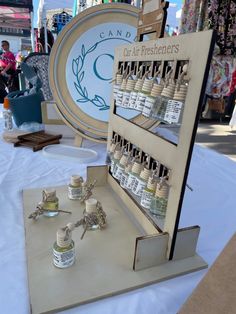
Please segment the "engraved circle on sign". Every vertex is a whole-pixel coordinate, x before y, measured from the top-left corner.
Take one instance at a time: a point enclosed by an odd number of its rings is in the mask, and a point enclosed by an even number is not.
[[[126,24],[118,23],[103,23],[86,31],[72,46],[66,62],[66,81],[69,93],[74,102],[84,113],[93,118],[108,123],[110,103],[112,90],[112,85],[110,81],[113,75],[113,60],[115,47],[133,42],[136,35],[136,31],[135,27]],[[122,113],[125,118],[130,119],[137,116],[137,112],[133,110],[126,110],[122,108],[123,112]]]
[[[113,66],[114,56],[113,56],[110,54],[103,54],[99,56],[95,59],[93,66],[93,70],[96,76],[102,80],[107,81],[108,81],[112,80],[112,76],[107,78],[105,78],[106,72],[104,75],[104,63],[107,66],[112,68]],[[111,61],[113,62],[108,62]],[[108,56],[109,58],[107,58]],[[110,58],[110,60],[108,59]]]

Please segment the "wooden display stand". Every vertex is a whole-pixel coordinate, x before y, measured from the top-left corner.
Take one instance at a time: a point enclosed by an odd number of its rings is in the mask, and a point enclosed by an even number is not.
[[[68,200],[66,187],[58,187],[57,191],[60,196],[60,209],[68,209],[72,211],[72,215],[61,214],[54,218],[48,218],[40,217],[39,221],[33,222],[28,219],[29,214],[40,199],[41,193],[40,189],[24,191],[24,198],[26,241],[26,248],[28,260],[29,286],[33,313],[49,313],[117,294],[160,281],[208,267],[203,259],[195,253],[200,227],[195,226],[178,230],[179,221],[193,145],[198,121],[198,117],[207,77],[209,62],[214,44],[211,31],[193,34],[124,46],[116,49],[114,68],[115,75],[120,62],[139,61],[174,61],[177,70],[179,61],[188,60],[188,74],[189,82],[182,122],[177,145],[156,135],[116,114],[114,101],[111,109],[109,127],[109,141],[115,132],[170,169],[169,185],[170,189],[166,215],[163,226],[150,216],[127,191],[120,187],[119,183],[109,172],[107,166],[88,167],[88,181],[97,180],[97,184],[93,192],[94,197],[100,201],[107,215],[108,222],[106,230],[87,232],[83,241],[78,240],[83,230],[73,232],[73,238],[76,244],[77,259],[75,265],[65,270],[56,269],[52,264],[52,246],[56,236],[57,229],[64,226],[70,221],[74,222],[81,218],[84,207],[80,202]]]

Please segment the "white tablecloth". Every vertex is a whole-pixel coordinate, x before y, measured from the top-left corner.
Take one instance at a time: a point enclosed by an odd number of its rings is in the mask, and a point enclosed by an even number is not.
[[[13,145],[0,140],[0,202],[1,206],[0,227],[0,250],[1,254],[0,263],[0,314],[24,314],[29,313],[29,295],[27,283],[27,274],[23,216],[22,193],[23,189],[67,184],[70,175],[78,173],[84,176],[86,175],[86,165],[73,162],[45,158],[41,151],[33,153],[29,148],[14,148]],[[180,227],[185,227],[197,224],[201,226],[201,230],[197,248],[197,252],[211,265],[236,230],[235,190],[236,182],[236,163],[229,159],[210,150],[195,146],[189,174],[188,183],[195,191],[186,190],[181,218]],[[176,313],[208,270],[203,270],[117,296],[112,297],[65,311],[61,313],[100,314],[143,314]],[[99,152],[99,158],[95,164],[104,164],[105,156],[105,145],[102,145],[86,142],[84,146],[92,148]]]

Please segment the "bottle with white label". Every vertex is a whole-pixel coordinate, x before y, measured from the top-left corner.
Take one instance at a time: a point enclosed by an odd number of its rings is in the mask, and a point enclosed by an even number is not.
[[[135,109],[142,112],[145,104],[146,98],[151,95],[150,94],[152,89],[153,81],[152,79],[147,79],[147,77],[144,81],[142,88],[142,89],[138,94],[136,102]]]
[[[135,183],[134,183],[132,188],[132,192],[139,197],[141,197],[143,192],[144,188],[146,188],[148,181],[148,179],[151,173],[151,170],[147,168],[144,168],[141,172],[139,177],[137,177]]]
[[[155,115],[159,108],[161,101],[161,93],[163,89],[164,86],[161,84],[154,83],[151,92],[151,94],[146,98],[142,113],[144,116],[149,117],[155,118]]]
[[[77,175],[72,175],[70,179],[70,183],[68,185],[68,198],[72,200],[77,200],[81,198],[82,196],[82,188],[83,178],[81,176]]]
[[[169,187],[165,181],[163,185],[159,184],[157,184],[157,186],[155,194],[152,198],[151,202],[150,211],[152,214],[161,218],[164,218],[166,214],[167,205],[169,192]]]
[[[117,100],[117,95],[119,90],[120,90],[122,82],[123,76],[122,74],[117,73],[116,75],[115,84],[113,86],[113,97],[116,102]]]
[[[74,242],[72,239],[72,232],[69,230],[65,230],[65,228],[62,228],[57,231],[57,239],[53,246],[53,263],[56,267],[61,268],[65,268],[69,267],[73,265],[75,261],[75,247]]]
[[[121,179],[121,177],[125,169],[125,167],[128,161],[128,157],[129,157],[127,153],[124,153],[121,158],[119,162],[116,164],[115,171],[113,173],[113,177],[117,179],[119,182]]]
[[[126,189],[128,178],[132,168],[132,163],[128,163],[125,167],[125,168],[121,175],[120,182],[120,186],[125,189]]]
[[[184,107],[185,97],[186,99],[187,90],[188,86],[185,84],[177,84],[173,98],[173,100],[172,101],[168,103],[168,106],[167,111],[164,118],[168,123],[173,124],[181,124]]]
[[[161,103],[158,111],[157,112],[157,119],[163,121],[164,121],[165,115],[167,111],[168,102],[173,100],[175,89],[176,85],[175,85],[174,81],[168,81],[163,89],[161,94],[162,98],[161,99]],[[167,120],[166,122],[168,122]]]
[[[148,182],[146,188],[144,188],[141,198],[141,206],[142,206],[147,209],[150,209],[152,197],[153,197],[156,189],[156,180],[152,177],[154,176],[150,176],[148,180]]]
[[[126,77],[125,79],[124,77],[122,80],[121,86],[117,93],[116,104],[117,107],[122,107],[123,105],[123,96],[126,89],[127,81]]]
[[[134,90],[135,85],[136,81],[130,77],[131,78],[128,78],[126,86],[126,89],[123,94],[123,100],[122,107],[127,108],[129,107],[130,96],[132,91]]]
[[[115,171],[116,173],[116,168],[118,163],[120,160],[122,156],[122,151],[120,147],[118,147],[115,151],[113,157],[111,161],[111,165],[110,169],[113,176],[114,176]]]
[[[126,188],[132,190],[134,184],[136,180],[136,178],[138,178],[142,170],[143,166],[140,161],[135,161],[133,164],[126,183]]]
[[[140,78],[138,78],[135,84],[134,90],[132,91],[131,92],[129,102],[127,108],[134,109],[135,109],[137,99],[138,95],[138,94],[142,89],[143,84],[143,80]]]

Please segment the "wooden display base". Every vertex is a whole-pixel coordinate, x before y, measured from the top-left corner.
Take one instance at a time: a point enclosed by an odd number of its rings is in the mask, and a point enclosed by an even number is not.
[[[38,221],[33,221],[27,218],[42,198],[42,189],[25,190],[23,194],[24,204],[24,215],[26,235],[26,248],[28,264],[28,276],[32,313],[50,313],[97,300],[177,276],[205,268],[207,264],[197,255],[179,260],[165,262],[161,265],[138,271],[132,271],[136,237],[144,237],[148,234],[137,221],[118,195],[113,191],[107,180],[106,167],[89,167],[88,176],[89,182],[96,175],[98,181],[92,195],[100,201],[107,215],[108,224],[106,229],[86,232],[84,239],[79,240],[83,230],[76,228],[73,233],[76,249],[76,263],[68,269],[58,269],[53,266],[52,246],[56,238],[56,232],[58,228],[63,227],[69,222],[75,222],[81,218],[85,206],[78,201],[68,200],[66,186],[56,188],[59,199],[59,209],[72,211],[72,214],[60,214],[53,218],[39,217]],[[109,181],[111,181],[110,175],[108,174]]]

